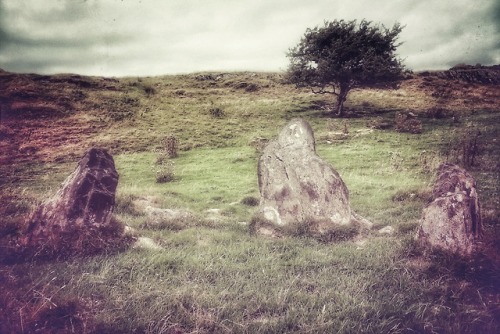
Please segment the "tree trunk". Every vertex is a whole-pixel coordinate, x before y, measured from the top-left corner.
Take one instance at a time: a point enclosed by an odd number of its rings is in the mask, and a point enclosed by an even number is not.
[[[337,96],[337,104],[335,108],[335,114],[339,117],[344,117],[344,109],[343,107],[347,97],[349,91],[349,87],[344,85],[340,85],[340,90]]]

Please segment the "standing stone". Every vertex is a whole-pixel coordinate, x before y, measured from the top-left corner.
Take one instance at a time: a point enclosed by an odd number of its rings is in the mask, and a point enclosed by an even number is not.
[[[269,143],[264,149],[258,164],[258,177],[260,193],[261,194],[259,212],[265,220],[276,226],[285,226],[293,223],[315,225],[308,227],[321,235],[327,233],[336,226],[360,223],[370,226],[371,223],[354,213],[349,206],[349,196],[347,187],[337,172],[316,154],[314,134],[309,124],[301,119],[294,119],[284,127],[276,140]]]
[[[448,164],[443,164],[438,169],[438,177],[433,190],[433,200],[423,211],[420,225],[417,235],[417,239],[421,245],[433,249],[438,249],[465,257],[473,254],[476,250],[477,242],[482,234],[482,224],[480,210],[480,205],[476,189],[476,183],[472,176],[459,166]]]
[[[56,195],[40,205],[30,218],[27,234],[23,237],[25,246],[29,249],[33,249],[43,255],[53,255],[52,253],[63,251],[71,253],[87,253],[86,248],[100,248],[104,237],[103,233],[115,232],[119,227],[112,219],[112,214],[115,202],[115,193],[118,182],[118,176],[112,156],[103,149],[91,148],[80,161],[76,169],[64,182]]]

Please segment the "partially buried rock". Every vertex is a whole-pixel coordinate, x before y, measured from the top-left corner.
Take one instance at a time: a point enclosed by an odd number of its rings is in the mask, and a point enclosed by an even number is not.
[[[480,211],[480,205],[476,189],[476,182],[470,174],[460,167],[452,164],[442,164],[438,170],[438,177],[433,190],[434,199],[423,211],[420,225],[417,235],[418,242],[423,246],[429,249],[438,249],[449,253],[466,257],[475,253],[477,249],[477,243],[482,234],[482,223]]]
[[[142,226],[143,228],[152,229],[160,229],[181,230],[189,226],[189,222],[194,219],[194,215],[190,212],[186,210],[178,209],[165,209],[148,206],[145,209],[147,217],[145,222]]]
[[[277,140],[270,142],[265,148],[258,164],[258,178],[261,197],[260,201],[259,214],[263,220],[278,228],[289,225],[298,224],[314,234],[322,236],[338,230],[339,226],[355,225],[361,227],[371,227],[371,223],[353,212],[350,207],[348,189],[338,173],[326,162],[316,154],[314,134],[309,124],[301,119],[294,119],[283,128]],[[269,225],[259,229],[269,230]],[[258,234],[259,227],[255,227]]]
[[[27,232],[22,238],[23,243],[27,250],[28,254],[40,256],[57,257],[76,254],[91,254],[104,249],[112,244],[119,243],[123,235],[123,227],[111,217],[115,202],[115,193],[118,182],[118,176],[112,156],[105,149],[91,148],[80,161],[76,169],[65,181],[56,195],[39,206],[30,218]]]

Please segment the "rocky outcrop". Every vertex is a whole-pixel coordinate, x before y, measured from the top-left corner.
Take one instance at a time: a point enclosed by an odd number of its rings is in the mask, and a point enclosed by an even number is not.
[[[259,215],[275,226],[283,226],[298,223],[308,224],[308,228],[312,228],[315,233],[322,234],[328,233],[332,228],[339,225],[358,224],[371,225],[368,221],[357,215],[350,209],[348,189],[338,173],[326,162],[316,154],[314,134],[310,126],[306,121],[299,119],[294,119],[283,128],[277,140],[270,142],[264,149],[258,165],[258,177],[260,193],[260,200]]]
[[[459,64],[447,70],[443,71],[432,71],[434,72],[425,71],[419,74],[419,76],[428,77],[435,77],[449,81],[460,81],[468,83],[484,85],[498,85],[500,82],[500,65],[487,66]]]
[[[477,248],[477,242],[482,234],[482,224],[480,210],[480,205],[476,189],[476,182],[472,176],[459,166],[448,164],[442,164],[438,170],[438,177],[433,190],[433,200],[423,211],[419,229],[417,233],[417,239],[420,244],[430,249],[438,249],[465,257],[473,254]]]
[[[500,84],[500,66],[496,65],[492,66],[476,66],[465,65],[461,66],[456,66],[446,71],[438,72],[438,76],[442,78],[456,80],[461,80],[470,83],[483,84],[496,85]]]
[[[118,182],[118,176],[112,156],[103,149],[91,148],[80,161],[76,169],[64,182],[56,195],[40,205],[30,217],[27,233],[22,237],[24,246],[37,254],[51,256],[61,253],[90,253],[105,246],[109,238],[119,238],[123,231],[123,227],[111,218],[115,202],[115,193]]]

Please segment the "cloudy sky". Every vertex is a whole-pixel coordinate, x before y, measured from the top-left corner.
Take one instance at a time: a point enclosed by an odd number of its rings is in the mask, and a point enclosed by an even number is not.
[[[87,75],[126,76],[171,74],[204,71],[231,71],[235,70],[272,71],[287,70],[286,50],[298,43],[305,30],[335,19],[360,20],[364,18],[391,27],[396,21],[406,26],[400,36],[401,45],[397,53],[412,70],[445,69],[459,63],[500,64],[500,1],[496,0],[188,0],[0,0],[0,68],[13,72],[58,73],[77,73]]]

